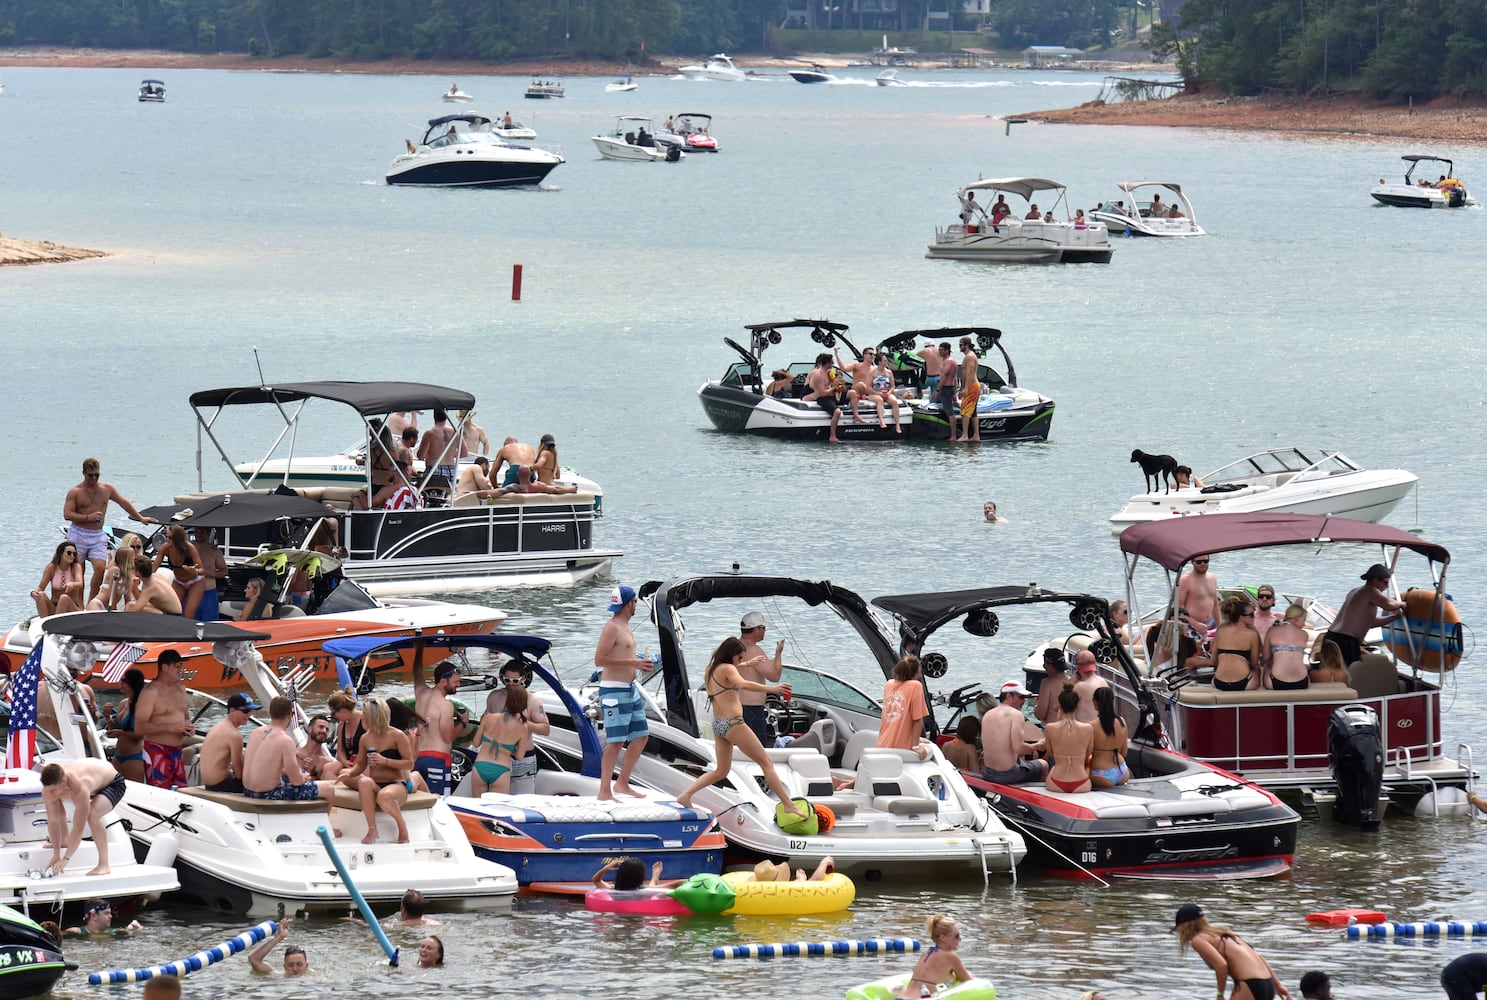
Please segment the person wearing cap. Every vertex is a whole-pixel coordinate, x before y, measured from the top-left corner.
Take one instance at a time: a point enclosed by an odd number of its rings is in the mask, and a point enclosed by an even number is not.
[[[196,735],[188,713],[188,694],[181,675],[182,657],[176,649],[164,649],[156,659],[156,676],[141,693],[135,713],[135,731],[141,734],[146,762],[146,784],[167,789],[188,785],[183,756],[183,749],[186,739]]]
[[[1044,743],[1028,743],[1025,738],[1027,720],[1023,713],[1023,706],[1031,694],[1019,681],[1009,680],[1000,686],[998,706],[985,713],[981,721],[982,762],[981,775],[985,780],[1010,785],[1040,782],[1047,773],[1047,763],[1030,755],[1043,749]],[[1045,686],[1054,682],[1045,680]]]
[[[765,394],[772,397],[788,397],[794,380],[788,369],[781,368],[773,371],[771,375],[772,380],[765,389]]]
[[[1200,906],[1188,902],[1177,910],[1173,928],[1178,940],[1180,952],[1185,952],[1190,945],[1217,976],[1216,996],[1221,1000],[1228,996],[1233,1000],[1273,1000],[1277,996],[1291,1000],[1291,995],[1262,956],[1229,928],[1210,924]],[[1231,977],[1234,981],[1233,994],[1226,994],[1225,986]]]
[[[577,485],[562,485],[555,482],[560,469],[554,435],[547,433],[541,436],[535,460],[532,465],[534,476],[537,482],[549,488],[546,492],[559,493],[576,493],[578,489]]]
[[[923,363],[924,390],[922,398],[933,401],[936,397],[939,388],[941,362],[938,347],[933,337],[927,337],[924,346],[915,351],[915,356],[919,357]]]
[[[1392,578],[1392,572],[1382,564],[1373,564],[1359,577],[1364,583],[1348,593],[1325,637],[1338,645],[1345,663],[1350,666],[1361,658],[1363,640],[1369,630],[1402,617],[1405,602],[1391,598],[1385,593]]]
[[[645,715],[645,704],[636,681],[637,672],[650,670],[653,666],[651,659],[635,656],[636,642],[629,623],[635,612],[637,593],[631,586],[616,586],[611,594],[609,608],[612,616],[602,629],[593,661],[600,670],[599,701],[603,713],[605,744],[601,765],[599,800],[610,800],[616,793],[640,797],[644,796],[630,787],[630,776],[648,740],[649,730]],[[620,766],[618,779],[610,783],[617,762]]]
[[[236,692],[227,700],[227,716],[209,730],[201,746],[198,760],[201,779],[207,791],[237,793],[244,792],[241,777],[243,771],[243,737],[240,728],[249,722],[252,713],[261,707],[245,694]]]
[[[743,660],[739,666],[740,677],[764,685],[778,683],[782,675],[784,639],[778,641],[772,658],[759,646],[770,624],[761,612],[754,611],[745,614],[740,623],[740,637],[745,649]],[[766,747],[773,745],[773,737],[769,734],[765,709],[767,697],[765,692],[746,688],[740,692],[744,721]]]
[[[500,668],[500,685],[491,691],[487,698],[485,715],[498,714],[505,712],[507,691],[514,687],[526,689],[526,707],[521,717],[529,736],[547,736],[551,730],[551,724],[538,693],[530,689],[531,674],[519,659],[509,659]],[[514,758],[511,770],[510,790],[514,794],[535,793],[538,764],[535,742],[526,738],[524,755]]]
[[[92,835],[98,862],[88,875],[104,875],[110,872],[107,830],[104,820],[126,793],[125,779],[106,761],[93,758],[80,758],[62,763],[48,763],[42,769],[40,775],[48,838],[53,851],[44,871],[60,875],[80,848],[85,825]],[[64,805],[69,800],[73,805],[73,822],[68,825]]]
[[[840,443],[837,433],[841,415],[841,408],[844,397],[848,406],[852,407],[855,415],[855,395],[847,392],[839,371],[833,378],[832,355],[823,352],[817,355],[814,367],[807,377],[807,392],[801,399],[805,402],[814,402],[830,416],[828,440],[832,443]]]
[[[1073,685],[1080,702],[1074,716],[1078,722],[1093,723],[1098,714],[1094,702],[1094,692],[1101,688],[1109,687],[1108,681],[1098,675],[1098,663],[1093,652],[1086,649],[1075,654],[1075,667],[1076,675]]]
[[[256,728],[249,737],[243,755],[242,783],[245,795],[251,798],[278,801],[329,800],[333,794],[335,783],[310,780],[298,762],[296,741],[288,730],[295,713],[295,704],[287,697],[277,696],[271,700],[269,708],[270,725]]]
[[[1487,960],[1487,952],[1476,952],[1465,954],[1455,959],[1444,967],[1440,976],[1441,985],[1445,989],[1448,1000],[1474,1000],[1478,993],[1487,993]]]
[[[1330,985],[1330,978],[1325,972],[1314,970],[1304,974],[1300,981],[1300,988],[1303,1000],[1333,1000]]]
[[[425,680],[423,662],[423,648],[416,645],[412,674],[415,697],[415,711],[427,722],[416,745],[417,753],[413,770],[422,775],[431,793],[443,797],[451,793],[452,747],[461,727],[456,717],[455,707],[449,699],[459,688],[461,680],[457,666],[451,661],[441,662],[434,667],[434,683],[431,687]]]

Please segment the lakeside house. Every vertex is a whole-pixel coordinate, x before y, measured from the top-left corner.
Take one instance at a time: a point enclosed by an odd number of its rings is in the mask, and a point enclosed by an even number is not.
[[[1034,45],[1022,50],[1022,57],[1025,64],[1031,68],[1056,68],[1086,58],[1084,50],[1057,46],[1044,46]]]

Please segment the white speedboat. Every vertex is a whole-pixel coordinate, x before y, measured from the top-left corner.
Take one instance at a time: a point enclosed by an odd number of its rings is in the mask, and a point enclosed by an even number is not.
[[[605,91],[609,93],[616,93],[633,92],[637,90],[638,86],[635,81],[632,74],[627,72],[619,76],[605,86]]]
[[[1108,232],[1130,236],[1177,237],[1205,235],[1205,231],[1197,224],[1194,210],[1189,199],[1178,183],[1162,181],[1122,181],[1116,185],[1127,197],[1113,202],[1106,202],[1090,213],[1091,217],[1105,224]],[[1159,190],[1154,198],[1143,198],[1148,192],[1137,194],[1141,188],[1159,188],[1168,192],[1174,200],[1168,203],[1161,202]]]
[[[915,881],[926,876],[1010,872],[1027,851],[1021,836],[1005,828],[936,749],[923,761],[913,751],[876,747],[880,708],[871,696],[831,673],[786,663],[782,680],[792,685],[791,701],[770,700],[771,734],[798,736],[789,746],[765,751],[790,792],[830,809],[836,818],[830,830],[808,835],[788,833],[775,824],[775,801],[765,789],[761,768],[741,753],[735,753],[730,774],[719,784],[698,792],[694,802],[723,818],[722,830],[732,847],[753,857],[787,858],[808,869],[830,854],[838,870],[857,878],[900,877]],[[840,620],[830,637],[804,627],[793,634],[805,647],[820,646],[834,659],[855,655],[890,672],[898,657],[881,623],[859,595],[824,581],[728,575],[687,577],[641,586],[640,595],[652,599],[661,655],[660,668],[651,676],[664,693],[655,697],[645,688],[650,738],[634,774],[635,782],[675,796],[715,761],[705,691],[688,669],[679,614],[690,607],[696,615],[723,602],[735,625],[743,613],[767,604],[773,621],[783,628],[787,611],[805,616],[824,604]],[[567,761],[577,757],[572,724],[551,710],[552,733],[538,744]],[[833,778],[854,778],[853,787],[834,790]],[[585,706],[591,718],[598,704]],[[585,692],[593,701],[598,688]]]
[[[876,84],[881,87],[906,87],[911,84],[899,77],[897,69],[887,69],[880,73],[875,78]]]
[[[1391,183],[1382,178],[1369,194],[1380,204],[1396,207],[1421,208],[1455,208],[1475,205],[1476,201],[1468,192],[1464,184],[1453,176],[1453,161],[1447,158],[1421,154],[1410,154],[1402,157],[1408,166],[1402,183]],[[1413,176],[1417,168],[1429,164],[1444,164],[1444,171],[1434,183],[1425,175],[1417,183]]]
[[[731,82],[744,81],[748,74],[737,68],[728,55],[720,53],[710,56],[703,64],[680,67],[678,71],[681,75],[690,78]]]
[[[361,510],[351,501],[371,487],[370,461],[357,487],[300,488],[294,491],[333,509],[340,546],[346,550],[341,571],[377,597],[461,592],[503,586],[574,584],[606,571],[620,552],[593,546],[597,498],[589,493],[515,493],[472,506],[449,501],[450,484],[430,475],[416,485],[406,483],[414,505],[410,508]],[[252,488],[273,489],[294,477],[298,461],[293,449],[305,414],[326,416],[326,410],[305,409],[314,401],[349,407],[362,422],[366,435],[361,453],[369,456],[379,440],[377,428],[393,412],[441,408],[449,414],[456,443],[475,405],[475,397],[461,390],[419,383],[326,381],[221,388],[194,393],[189,400],[200,427],[229,469],[239,466],[230,453],[223,417],[226,412],[240,412],[251,429],[254,412],[237,409],[256,406],[258,416],[279,418],[279,430],[253,467],[256,471],[275,458],[284,458],[283,473],[268,475],[259,470],[244,480]],[[223,529],[219,544],[229,561],[247,561],[265,544],[277,548],[286,529],[292,537],[310,528],[306,522],[293,520],[268,526]],[[198,491],[203,488],[202,452],[198,451]],[[177,497],[177,503],[189,503],[199,494]]]
[[[457,85],[452,83],[451,89],[441,95],[441,101],[448,103],[467,103],[473,100],[472,95],[462,91]]]
[[[711,132],[712,118],[710,114],[692,112],[688,113],[678,113],[667,119],[655,136],[655,141],[660,145],[679,148],[685,152],[719,152],[719,146]]]
[[[144,79],[139,86],[137,99],[141,102],[152,102],[159,103],[165,101],[165,86],[162,81],[154,79]]]
[[[261,918],[303,911],[343,914],[353,905],[351,895],[331,860],[317,830],[332,831],[332,843],[363,896],[375,906],[394,906],[409,886],[418,886],[433,909],[474,910],[506,906],[519,887],[511,869],[477,858],[457,819],[442,798],[414,792],[403,809],[410,840],[398,844],[392,818],[376,816],[378,843],[361,843],[369,831],[355,792],[338,788],[334,801],[276,802],[188,787],[171,790],[130,782],[117,811],[141,855],[162,864],[174,864],[180,880],[179,899],[209,908]],[[224,663],[232,662],[261,705],[284,693],[273,670],[258,656],[251,643],[262,636],[222,623],[194,623],[170,616],[123,612],[114,614],[69,616],[96,631],[101,619],[111,626],[105,637],[113,642],[180,641],[182,633],[212,642]],[[49,620],[44,648],[57,655],[70,640],[68,615]],[[81,744],[93,727],[67,726],[64,735]],[[304,714],[299,711],[290,731],[303,744]]]
[[[807,84],[834,83],[838,81],[826,69],[818,64],[813,64],[810,68],[794,69],[788,70],[790,77],[797,82]]]
[[[488,127],[489,132],[504,141],[515,141],[534,140],[538,138],[536,130],[518,121],[510,119],[509,115],[501,119],[493,119]]]
[[[598,135],[591,137],[603,158],[613,160],[643,162],[666,160],[675,162],[685,155],[678,147],[659,145],[656,139],[654,125],[650,118],[638,116],[617,116],[614,131],[607,135]]]
[[[1326,514],[1375,523],[1387,516],[1419,481],[1416,475],[1401,469],[1365,469],[1338,451],[1290,448],[1273,449],[1252,454],[1197,478],[1202,486],[1132,495],[1126,506],[1109,518],[1113,532],[1119,533],[1130,525],[1185,516],[1236,513],[1280,512]]]
[[[554,79],[544,79],[534,78],[526,89],[524,97],[528,99],[554,99],[564,97],[565,89],[561,81]]]
[[[963,205],[973,192],[986,192],[987,200],[979,203],[976,216],[936,230],[935,240],[926,253],[928,258],[1013,263],[1106,263],[1114,256],[1104,223],[1090,219],[1083,224],[1058,220],[1071,212],[1066,205],[1066,189],[1062,183],[1044,178],[1019,177],[976,181],[956,190]],[[1008,194],[1018,197],[1030,208],[1025,212],[1009,205],[1010,213],[998,220],[993,213]],[[1054,222],[1031,218],[1032,209],[1053,214]],[[1045,191],[1045,204],[1038,205],[1033,197]]]
[[[385,179],[388,185],[451,187],[496,187],[539,185],[552,170],[565,161],[560,154],[546,149],[504,142],[492,132],[490,119],[475,114],[455,114],[431,119],[419,144],[408,143],[408,151],[396,158],[388,169]]]

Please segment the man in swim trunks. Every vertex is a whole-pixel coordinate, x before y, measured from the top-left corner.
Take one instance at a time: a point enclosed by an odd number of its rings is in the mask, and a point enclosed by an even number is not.
[[[137,732],[141,735],[147,763],[146,782],[152,786],[168,789],[188,785],[183,758],[183,746],[187,738],[195,735],[195,729],[188,717],[188,695],[181,676],[181,656],[175,649],[165,649],[157,657],[157,676],[142,692],[135,712]]]
[[[212,528],[197,526],[192,529],[192,544],[196,547],[206,585],[197,609],[195,620],[208,622],[217,620],[220,613],[220,604],[217,581],[228,576],[228,569],[224,555],[215,543]]]
[[[236,693],[227,700],[227,716],[209,730],[201,746],[198,760],[202,782],[207,790],[218,792],[243,793],[243,740],[240,728],[248,723],[253,713],[261,707],[244,694]]]
[[[1045,761],[1027,755],[1043,750],[1043,742],[1027,743],[1024,735],[1027,721],[1022,709],[1030,693],[1016,680],[1004,682],[999,693],[999,704],[982,717],[982,742],[983,764],[981,776],[986,780],[1004,784],[1022,784],[1040,782],[1048,771]]]
[[[64,518],[68,523],[67,539],[77,547],[79,559],[86,559],[92,566],[92,577],[88,594],[89,602],[98,595],[109,555],[104,528],[109,501],[119,505],[133,520],[148,524],[158,523],[155,518],[141,516],[131,503],[111,484],[100,481],[101,467],[98,459],[90,457],[84,460],[82,467],[83,481],[68,491],[64,505]]]
[[[832,358],[830,354],[822,353],[816,357],[815,366],[807,377],[808,392],[802,397],[803,401],[814,402],[830,415],[829,443],[840,443],[837,432],[841,414],[842,397],[844,388],[839,379],[834,379],[831,374],[832,368]],[[849,392],[847,396],[848,405],[853,407],[855,413],[855,401]]]
[[[962,420],[962,435],[958,440],[964,442],[981,441],[979,423],[976,410],[981,390],[979,379],[979,358],[973,348],[973,343],[969,337],[962,337],[958,343],[962,352],[962,359],[960,363],[961,387],[960,413]]]
[[[1382,564],[1374,564],[1360,577],[1364,583],[1350,591],[1341,606],[1331,628],[1325,634],[1325,638],[1337,644],[1346,664],[1350,666],[1361,658],[1363,640],[1369,630],[1402,617],[1405,603],[1388,597],[1385,593],[1392,575],[1388,568]],[[1377,616],[1376,609],[1387,613]]]
[[[422,484],[427,485],[434,476],[441,476],[452,486],[458,479],[457,463],[459,444],[451,445],[456,431],[449,425],[447,412],[437,408],[433,412],[434,426],[425,431],[416,457],[424,463],[425,471]]]
[[[783,639],[777,642],[773,657],[769,656],[760,646],[769,625],[762,613],[755,611],[743,615],[740,627],[740,636],[744,649],[738,671],[743,679],[762,684],[774,684],[779,682],[782,674],[782,659],[785,643]],[[773,739],[768,732],[765,713],[766,693],[745,688],[739,692],[744,722],[758,737],[763,747],[773,746]]]
[[[649,730],[645,715],[644,702],[635,679],[638,671],[649,671],[653,666],[651,659],[635,656],[636,641],[629,623],[636,609],[637,593],[630,586],[617,586],[612,593],[609,607],[612,617],[601,632],[593,663],[601,672],[599,696],[603,714],[606,745],[602,755],[599,800],[613,800],[616,793],[640,797],[644,795],[630,787],[629,778],[648,740]],[[621,763],[618,777],[611,790],[611,777],[617,760]]]
[[[245,795],[251,798],[278,801],[330,800],[334,792],[335,782],[311,780],[302,769],[296,755],[296,741],[287,731],[294,714],[293,702],[282,695],[271,699],[269,709],[270,725],[256,729],[250,736],[244,753],[242,781]]]
[[[502,666],[500,674],[501,686],[491,691],[486,704],[486,714],[500,713],[505,710],[507,690],[514,686],[527,687],[527,706],[524,713],[528,732],[535,736],[544,736],[550,733],[551,725],[537,693],[530,689],[527,672],[519,661],[511,660]],[[511,794],[535,793],[538,767],[535,743],[528,741],[527,755],[513,760],[511,772]]]
[[[1208,642],[1208,630],[1216,625],[1219,585],[1214,575],[1209,572],[1210,555],[1197,555],[1192,560],[1192,568],[1180,578],[1177,593],[1177,602],[1187,627],[1201,647]]]
[[[140,582],[140,591],[137,597],[126,603],[125,610],[151,613],[180,615],[182,611],[181,601],[170,582],[168,573],[156,573],[152,561],[143,555],[135,558],[136,574]]]
[[[431,793],[443,797],[451,792],[452,745],[458,730],[454,706],[448,698],[459,689],[461,679],[457,666],[449,661],[439,663],[434,670],[434,683],[431,687],[424,680],[422,647],[416,647],[413,680],[415,695],[415,710],[427,723],[418,742],[414,770],[423,775]]]
[[[956,429],[959,412],[956,401],[958,393],[960,368],[952,355],[951,345],[947,342],[942,342],[938,347],[939,361],[939,381],[936,398],[940,404],[949,429],[950,440],[956,440]]]
[[[941,362],[938,347],[934,342],[933,338],[926,338],[926,344],[914,353],[922,360],[924,367],[924,389],[923,398],[932,401],[936,398],[940,379]]]
[[[126,787],[124,778],[106,761],[93,758],[80,758],[63,764],[49,763],[41,771],[42,795],[46,811],[48,837],[53,853],[44,870],[49,874],[60,875],[78,851],[86,824],[94,844],[99,862],[87,875],[109,875],[108,832],[104,819],[123,797]],[[66,819],[64,801],[71,801],[74,807],[74,819],[69,829]]]
[[[533,465],[536,455],[534,448],[518,441],[515,436],[509,436],[504,439],[503,445],[492,460],[491,471],[491,478],[493,482],[500,477],[502,486],[512,486],[518,484],[518,467]],[[504,476],[500,476],[502,464],[506,465]]]

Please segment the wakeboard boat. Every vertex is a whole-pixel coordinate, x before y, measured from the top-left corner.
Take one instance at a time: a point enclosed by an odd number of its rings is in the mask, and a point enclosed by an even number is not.
[[[458,87],[457,83],[451,83],[451,87],[449,91],[445,92],[441,95],[441,100],[446,103],[470,103],[473,99],[472,95],[464,92]]]
[[[1402,157],[1408,166],[1402,183],[1391,183],[1380,177],[1379,184],[1370,191],[1371,196],[1382,205],[1412,208],[1456,208],[1475,205],[1476,201],[1468,192],[1464,184],[1453,176],[1453,161],[1443,157],[1421,154],[1410,154]],[[1444,171],[1434,183],[1425,175],[1417,183],[1412,175],[1424,164],[1430,170],[1429,164],[1444,164]]]
[[[908,82],[900,78],[897,69],[888,69],[878,73],[875,79],[877,86],[884,87],[906,87],[911,85]]]
[[[678,71],[682,76],[694,79],[713,80],[727,82],[745,81],[747,74],[743,71],[738,69],[728,55],[720,53],[710,56],[703,64],[680,67]]]
[[[139,102],[149,102],[160,103],[165,101],[165,86],[162,81],[155,79],[145,79],[140,84],[137,97]]]
[[[1388,515],[1416,485],[1419,477],[1402,469],[1366,469],[1337,451],[1288,447],[1267,450],[1249,455],[1198,478],[1196,485],[1179,489],[1169,488],[1132,496],[1124,507],[1109,518],[1113,532],[1119,533],[1132,524],[1195,515],[1272,512],[1327,514],[1376,523]]]
[[[814,64],[808,68],[792,69],[788,70],[790,77],[797,82],[807,84],[834,83],[838,80],[819,64]]]
[[[782,681],[792,686],[789,702],[772,695],[765,709],[770,736],[795,736],[787,745],[764,751],[792,796],[829,809],[835,821],[815,833],[788,833],[776,823],[776,802],[766,790],[761,767],[737,751],[727,778],[697,793],[695,801],[720,817],[735,860],[786,857],[807,870],[829,855],[839,871],[857,878],[922,878],[1011,873],[1027,849],[1022,838],[997,820],[935,748],[922,761],[915,751],[876,746],[881,709],[875,699],[839,676],[796,663],[794,653],[783,668]],[[638,593],[652,604],[661,662],[642,688],[651,736],[633,773],[634,782],[675,796],[716,760],[705,691],[688,673],[681,612],[739,622],[745,612],[764,606],[777,627],[791,631],[798,657],[807,661],[814,649],[828,650],[831,661],[856,660],[890,673],[897,657],[878,618],[859,595],[833,584],[788,578],[723,574],[693,576],[643,584]],[[547,751],[574,761],[580,756],[571,722],[550,711],[552,735],[536,739]],[[592,685],[580,694],[586,715],[596,716],[598,688]],[[851,787],[836,787],[850,777]]]
[[[927,685],[947,677],[951,664],[945,652],[928,650],[933,639],[956,655],[957,644],[972,645],[957,631],[937,635],[942,628],[958,622],[964,632],[1021,651],[1028,636],[1048,633],[1050,620],[1065,619],[1078,630],[1079,648],[1093,649],[1111,675],[1119,675],[1142,700],[1126,703],[1123,715],[1131,737],[1124,759],[1131,777],[1119,785],[1079,792],[1058,791],[1042,783],[1001,784],[969,771],[963,776],[1009,826],[1026,834],[1030,858],[1052,875],[1074,878],[1202,879],[1267,877],[1290,870],[1300,817],[1273,794],[1214,765],[1183,756],[1162,745],[1156,701],[1142,690],[1136,666],[1109,628],[1109,604],[1096,596],[1043,589],[1035,585],[878,597],[871,602],[897,622],[903,653],[918,651]],[[983,675],[945,695],[930,698],[931,719],[938,704],[947,706],[947,719],[935,728],[950,734],[964,716],[976,717],[995,705],[1001,677]],[[1021,666],[1030,688],[1045,677],[1042,645],[1029,653]],[[979,663],[996,659],[980,642],[957,657]]]
[[[560,154],[546,149],[506,142],[493,132],[491,120],[483,116],[471,114],[454,114],[430,119],[424,135],[417,145],[409,142],[407,151],[394,159],[385,177],[388,185],[450,187],[498,187],[539,185],[564,159]]]
[[[638,162],[651,162],[663,160],[675,163],[685,155],[678,146],[660,145],[656,137],[654,124],[650,118],[639,116],[624,115],[617,116],[614,131],[610,134],[592,136],[592,140],[604,159]]]
[[[1105,223],[1091,219],[1081,224],[1058,219],[1071,213],[1066,203],[1066,188],[1062,183],[1044,178],[1019,177],[975,181],[956,190],[962,206],[962,221],[936,229],[935,242],[929,246],[926,257],[937,259],[1017,263],[1107,263],[1113,256]],[[1018,196],[1030,208],[1023,214],[1006,205],[1009,214],[999,217],[998,204],[1004,204],[1006,195]],[[998,196],[996,200],[967,208],[977,190]],[[1054,222],[1030,217],[1033,209],[1052,214]],[[1032,199],[1040,192],[1048,192],[1041,207]]]
[[[654,138],[657,143],[666,147],[675,146],[686,152],[719,152],[719,147],[711,132],[712,116],[707,113],[678,113],[667,120]]]
[[[1444,587],[1450,555],[1444,547],[1397,528],[1327,515],[1267,512],[1220,514],[1136,524],[1119,535],[1132,621],[1141,620],[1139,592],[1151,593],[1152,582],[1136,578],[1154,568],[1164,577],[1157,585],[1172,608],[1181,574],[1195,557],[1275,549],[1288,553],[1345,546],[1362,563],[1372,558],[1397,574],[1401,558],[1412,553],[1422,558],[1427,576],[1422,585],[1397,594],[1406,606],[1404,619],[1386,625],[1380,640],[1350,666],[1348,683],[1312,684],[1297,690],[1220,691],[1180,669],[1147,668],[1138,685],[1108,674],[1124,709],[1147,704],[1153,694],[1160,709],[1160,721],[1173,748],[1200,761],[1223,768],[1318,813],[1340,813],[1357,826],[1377,825],[1383,814],[1378,797],[1408,813],[1428,815],[1469,812],[1462,789],[1476,780],[1470,765],[1470,746],[1458,742],[1449,754],[1441,726],[1444,677],[1463,659],[1463,627]],[[1157,641],[1176,651],[1183,629],[1165,628]],[[1227,558],[1224,573],[1243,577],[1244,559]],[[1360,791],[1360,778],[1376,768],[1372,791]],[[1353,715],[1372,716],[1371,725],[1354,725]],[[1356,734],[1361,741],[1356,753],[1346,750]]]
[[[1175,237],[1205,235],[1205,231],[1197,224],[1195,214],[1189,199],[1177,182],[1155,181],[1121,181],[1116,185],[1127,197],[1113,202],[1106,202],[1090,213],[1092,218],[1104,224],[1108,232],[1130,236]],[[1163,204],[1158,190],[1152,198],[1145,198],[1146,192],[1137,194],[1142,188],[1158,188],[1168,191],[1175,200]]]

